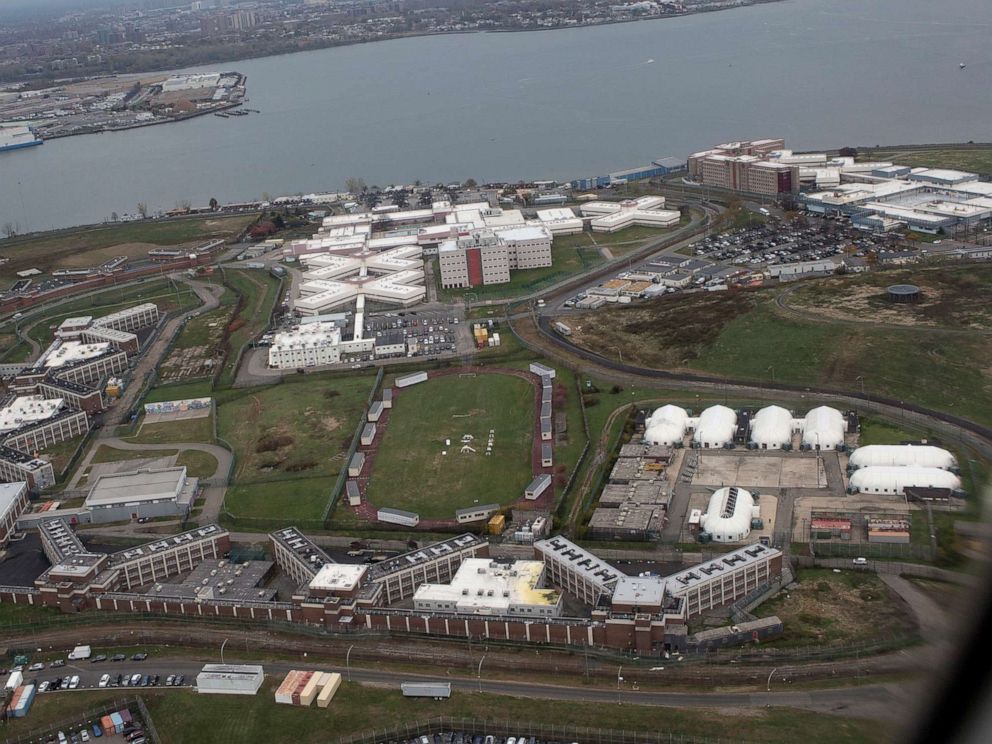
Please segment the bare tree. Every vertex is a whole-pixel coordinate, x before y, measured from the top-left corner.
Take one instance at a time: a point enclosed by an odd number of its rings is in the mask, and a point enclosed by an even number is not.
[[[140,201],[137,205],[137,209],[142,218],[147,218],[148,214],[148,204]]]
[[[346,188],[348,192],[354,195],[361,193],[367,189],[367,185],[363,178],[357,177],[349,177],[346,181]]]
[[[119,221],[119,216],[118,214],[115,210],[111,215],[111,219],[114,223]]]
[[[15,223],[7,221],[3,226],[3,231],[4,237],[9,238],[14,237],[17,233],[17,227]]]
[[[187,199],[177,201],[176,208],[184,212],[189,212],[191,208],[191,201]]]

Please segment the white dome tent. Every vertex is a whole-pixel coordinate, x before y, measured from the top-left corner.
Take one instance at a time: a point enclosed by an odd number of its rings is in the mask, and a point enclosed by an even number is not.
[[[881,466],[938,468],[945,470],[953,470],[957,465],[955,458],[949,451],[939,447],[928,445],[869,445],[855,449],[850,456],[848,466],[853,470],[866,467]]]
[[[750,442],[759,449],[777,449],[788,448],[791,444],[792,432],[795,427],[792,414],[782,407],[773,405],[760,409],[751,421]]]
[[[802,444],[805,449],[833,450],[840,448],[844,445],[845,422],[842,413],[833,408],[822,406],[811,410],[806,414],[803,426],[803,433]]]
[[[701,448],[721,448],[732,443],[737,423],[737,414],[731,409],[722,405],[714,405],[704,410],[698,419],[693,438],[694,446]]]
[[[669,404],[655,410],[645,423],[644,441],[649,444],[675,447],[680,446],[688,428],[689,417],[685,409]]]
[[[700,527],[704,532],[709,534],[713,542],[722,543],[740,543],[748,538],[751,528],[751,521],[755,514],[755,501],[751,493],[743,488],[733,487],[723,487],[712,493],[706,512],[700,517]]]
[[[852,493],[891,495],[905,495],[905,488],[940,488],[955,491],[960,490],[961,482],[958,476],[948,471],[933,467],[893,466],[871,466],[858,469],[850,476],[849,489]]]

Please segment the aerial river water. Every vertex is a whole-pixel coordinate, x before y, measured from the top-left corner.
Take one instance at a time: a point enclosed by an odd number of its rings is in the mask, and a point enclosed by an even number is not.
[[[992,3],[983,0],[788,0],[775,3],[672,19],[543,32],[469,34],[412,38],[223,64],[211,69],[236,69],[248,75],[248,106],[262,113],[225,119],[209,115],[174,124],[52,140],[39,147],[0,154],[0,224],[15,222],[23,232],[104,220],[113,213],[135,213],[138,201],[154,210],[171,208],[182,199],[201,205],[214,196],[223,202],[340,189],[350,175],[378,185],[414,181],[558,179],[597,175],[739,138],[783,136],[793,148],[992,140]]]

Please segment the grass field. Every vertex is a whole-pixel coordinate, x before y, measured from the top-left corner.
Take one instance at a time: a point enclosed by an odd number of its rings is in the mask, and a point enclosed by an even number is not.
[[[20,269],[36,268],[46,274],[57,268],[75,268],[93,266],[119,255],[125,255],[137,259],[146,259],[148,249],[160,246],[171,246],[229,237],[237,234],[256,219],[256,214],[231,216],[204,216],[176,219],[134,222],[94,227],[84,227],[30,235],[3,240],[0,244],[4,255],[12,259],[0,269],[0,278],[13,278]]]
[[[992,174],[992,148],[954,149],[893,150],[887,151],[883,148],[876,150],[861,151],[858,159],[875,161],[884,160],[912,166],[957,169],[987,175]]]
[[[171,456],[178,454],[175,466],[186,466],[189,476],[199,478],[210,478],[216,470],[218,464],[216,458],[211,454],[197,450],[121,450],[105,445],[100,445],[91,459],[91,463],[101,463]]]
[[[281,282],[267,272],[255,270],[225,270],[224,275],[225,284],[241,299],[228,326],[228,353],[218,380],[219,385],[227,385],[233,383],[240,350],[248,343],[259,335],[268,327],[274,307],[279,298]]]
[[[158,402],[206,397],[212,397],[212,383],[208,381],[196,381],[198,382],[185,383],[157,386],[151,389],[141,401],[144,403]]]
[[[131,443],[167,444],[175,442],[202,442],[209,443],[213,441],[213,435],[212,416],[151,424],[145,424],[143,417],[139,422],[139,427],[135,435],[127,437],[121,437]]]
[[[776,645],[846,644],[886,640],[916,635],[916,627],[902,600],[892,593],[875,573],[848,570],[836,574],[831,569],[801,569],[797,576],[797,584],[752,611],[759,617],[777,616],[784,622],[784,633]]]
[[[504,375],[493,374],[474,377],[443,377],[398,392],[374,466],[368,492],[371,504],[410,510],[428,518],[453,518],[455,510],[475,504],[508,503],[520,498],[532,478],[531,447],[533,439],[534,389],[527,381]],[[472,435],[475,453],[460,453],[460,440],[466,434]],[[494,430],[493,456],[484,455],[490,430]]]
[[[256,696],[197,695],[193,690],[144,689],[140,692],[158,732],[168,744],[184,744],[203,741],[206,731],[212,744],[269,744],[274,741],[325,743],[368,731],[400,726],[438,716],[516,722],[524,732],[530,723],[618,729],[649,732],[659,736],[668,734],[787,744],[801,739],[805,744],[865,744],[884,741],[886,728],[873,721],[780,708],[749,708],[745,716],[739,712],[624,705],[622,718],[611,705],[576,705],[570,702],[457,692],[447,701],[405,699],[398,690],[344,682],[327,709],[276,704],[273,699],[274,681],[270,678]],[[6,736],[21,735],[83,714],[116,698],[106,690],[38,695],[29,717],[8,722]]]
[[[694,369],[737,378],[768,382],[777,381],[860,390],[862,377],[865,390],[965,416],[986,424],[992,423],[992,346],[982,334],[929,332],[924,334],[909,328],[905,330],[877,329],[863,323],[823,322],[785,317],[774,306],[774,290],[671,295],[650,303],[624,308],[608,308],[572,317],[573,341],[614,359],[620,346],[625,362],[660,369]],[[961,300],[962,305],[975,302],[967,297]]]
[[[304,379],[290,378],[282,384],[249,392],[239,391],[220,396],[218,408],[218,434],[234,448],[237,464],[224,506],[231,514],[248,519],[280,520],[282,524],[320,519],[337,475],[346,464],[344,459],[373,383],[372,376],[341,377],[309,375]]]

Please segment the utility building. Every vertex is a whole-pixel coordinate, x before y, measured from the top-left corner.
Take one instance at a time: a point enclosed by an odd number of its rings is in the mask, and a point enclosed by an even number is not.
[[[948,470],[955,468],[957,463],[953,455],[945,449],[927,445],[869,445],[855,449],[851,454],[848,463],[850,469],[880,466],[938,468]]]
[[[700,519],[700,525],[703,531],[709,534],[715,543],[740,543],[745,541],[750,533],[752,519],[757,516],[757,508],[752,494],[743,488],[733,487],[725,487],[719,489],[712,494],[706,511]]]
[[[669,447],[680,446],[688,429],[689,416],[684,408],[672,405],[666,405],[654,411],[645,422],[644,442],[654,445],[663,445]]]
[[[732,443],[736,429],[737,419],[736,413],[730,408],[720,405],[714,405],[704,410],[697,421],[693,439],[694,446],[701,448],[722,448]]]
[[[804,449],[825,450],[832,450],[842,447],[844,443],[845,421],[843,416],[840,412],[830,407],[822,406],[810,410],[804,418],[802,444]]]
[[[905,488],[935,488],[956,491],[961,490],[961,479],[956,475],[948,471],[932,467],[902,466],[870,466],[858,469],[850,477],[849,488],[852,492],[874,494],[905,495]]]
[[[786,448],[790,445],[794,426],[793,418],[790,412],[780,406],[770,406],[760,409],[751,421],[750,442],[759,449],[779,449]]]
[[[99,476],[90,490],[83,506],[89,511],[91,521],[95,523],[122,521],[141,518],[167,517],[183,517],[189,513],[198,490],[198,479],[188,478],[186,467],[141,470]]]

